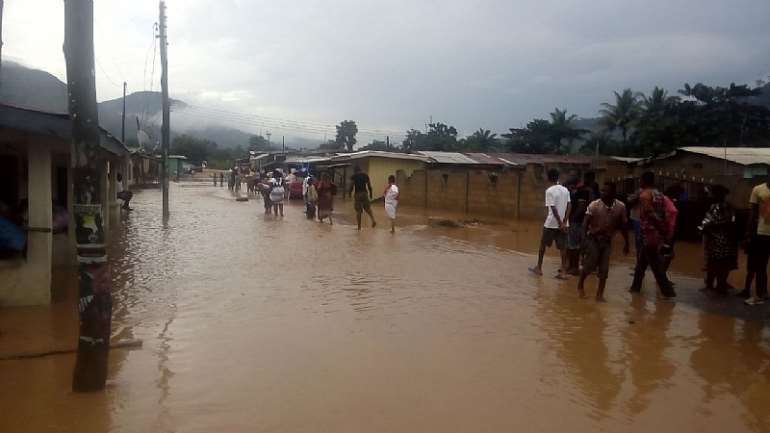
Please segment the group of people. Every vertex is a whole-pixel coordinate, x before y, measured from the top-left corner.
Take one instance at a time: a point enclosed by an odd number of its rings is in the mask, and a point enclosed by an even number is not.
[[[333,225],[334,197],[337,193],[337,187],[328,172],[323,172],[318,180],[310,173],[302,180],[302,191],[306,209],[307,219],[316,219],[320,222],[328,221],[329,225]],[[369,216],[372,228],[376,227],[377,223],[371,208],[372,201],[374,194],[370,178],[360,167],[354,166],[354,173],[351,177],[347,195],[354,197],[354,206],[356,213],[357,229],[361,230],[364,212]],[[275,169],[271,175],[263,177],[257,186],[262,195],[265,207],[265,213],[269,215],[272,209],[273,215],[283,217],[283,204],[287,182],[280,169]],[[396,213],[399,200],[399,191],[394,174],[390,175],[383,194],[385,209],[386,214],[391,222],[391,233],[395,232]]]
[[[624,239],[624,255],[630,252],[629,229],[633,231],[635,239],[636,261],[630,292],[637,293],[641,291],[644,277],[648,268],[652,271],[663,300],[673,300],[677,295],[667,273],[672,260],[678,212],[675,194],[659,192],[653,172],[645,172],[640,179],[640,188],[622,201],[617,197],[615,183],[606,182],[600,190],[593,173],[586,173],[582,180],[571,178],[562,186],[558,170],[549,170],[548,177],[550,184],[545,193],[546,218],[543,229],[537,264],[529,270],[536,275],[542,275],[543,258],[547,248],[555,244],[561,255],[561,265],[556,275],[558,279],[568,279],[570,275],[578,276],[577,292],[581,298],[586,297],[584,283],[589,275],[596,271],[598,279],[596,300],[603,302],[610,261],[612,238],[618,231]],[[728,282],[729,273],[738,268],[739,237],[735,210],[727,200],[729,190],[720,184],[706,187],[711,202],[699,226],[703,241],[703,264],[705,291],[712,291],[720,295],[727,295],[731,287]],[[755,187],[749,200],[751,210],[743,243],[747,254],[747,275],[743,291],[739,293],[750,306],[763,303],[767,296],[767,267],[770,254],[770,178],[765,182]]]

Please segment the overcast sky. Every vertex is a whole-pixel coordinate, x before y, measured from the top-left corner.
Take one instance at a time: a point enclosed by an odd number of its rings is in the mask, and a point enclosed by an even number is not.
[[[770,71],[770,0],[491,0],[485,1],[429,0],[295,0],[283,2],[255,0],[168,0],[170,95],[196,105],[305,122],[335,123],[343,119],[355,119],[361,128],[402,131],[408,128],[422,129],[429,117],[456,126],[465,135],[480,127],[503,132],[560,107],[584,117],[594,116],[601,102],[610,100],[613,91],[627,87],[647,92],[656,84],[675,92],[684,82],[716,84],[743,83],[766,77]],[[158,14],[157,0],[95,0],[96,71],[98,98],[104,100],[121,96],[123,80],[128,81],[129,91],[150,90],[153,26]],[[63,54],[63,0],[5,0],[3,56],[66,78]],[[159,74],[156,65],[153,88],[157,91]]]

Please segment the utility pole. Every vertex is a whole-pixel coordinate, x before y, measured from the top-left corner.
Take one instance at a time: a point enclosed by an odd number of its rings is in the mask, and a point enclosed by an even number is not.
[[[286,153],[285,140],[285,136],[282,136],[282,151],[285,156]]]
[[[159,1],[159,28],[160,48],[161,64],[162,72],[161,77],[162,99],[162,129],[161,133],[162,159],[163,172],[162,175],[162,198],[163,218],[164,222],[168,220],[169,214],[169,168],[168,161],[170,134],[170,109],[168,91],[168,70],[167,47],[167,32],[165,11],[166,7],[164,1]]]
[[[267,142],[268,152],[270,149],[270,141],[271,135],[272,135],[270,131],[267,131],[266,134],[267,138]]]
[[[126,94],[127,84],[124,80],[123,87],[123,100],[122,121],[121,136],[121,140],[125,145],[125,128],[126,106]]]
[[[103,390],[107,375],[112,309],[111,278],[107,257],[104,224],[107,203],[103,203],[102,188],[106,187],[106,162],[100,159],[98,117],[94,72],[93,0],[65,0],[65,30],[64,51],[67,71],[69,112],[72,126],[71,160],[74,188],[73,214],[69,222],[75,226],[79,278],[79,336],[76,360],[73,377],[73,391],[80,392]]]
[[[390,148],[390,143],[389,136],[386,136],[386,149]]]

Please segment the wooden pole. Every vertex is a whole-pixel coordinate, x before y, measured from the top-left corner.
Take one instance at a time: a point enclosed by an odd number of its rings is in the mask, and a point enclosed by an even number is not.
[[[167,222],[169,215],[169,166],[168,161],[170,134],[170,108],[168,92],[167,33],[165,10],[166,8],[164,1],[159,1],[159,28],[160,48],[161,64],[162,72],[161,77],[162,99],[162,135],[161,139],[162,149],[162,193],[163,219]]]
[[[107,374],[112,308],[111,279],[105,244],[105,223],[106,207],[101,190],[105,173],[105,161],[100,159],[98,117],[94,70],[93,19],[93,0],[65,0],[65,31],[64,52],[66,61],[68,88],[68,104],[72,127],[71,160],[74,189],[73,211],[70,224],[74,225],[79,269],[79,288],[78,307],[80,323],[77,356],[73,377],[73,391],[80,392],[102,390],[105,385]]]

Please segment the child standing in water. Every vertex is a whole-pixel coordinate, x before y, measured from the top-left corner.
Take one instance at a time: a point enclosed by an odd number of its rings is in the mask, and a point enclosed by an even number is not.
[[[395,233],[396,212],[399,199],[399,190],[396,184],[396,180],[394,175],[390,175],[388,178],[388,184],[384,192],[384,204],[386,213],[391,222],[391,233]]]

